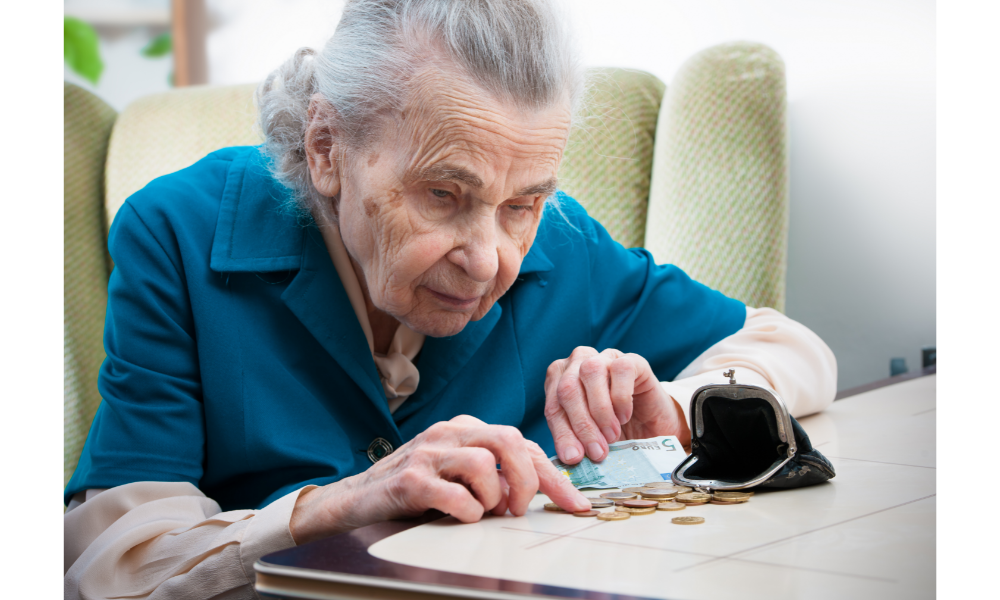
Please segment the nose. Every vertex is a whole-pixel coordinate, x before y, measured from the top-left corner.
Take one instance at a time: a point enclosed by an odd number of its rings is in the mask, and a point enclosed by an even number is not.
[[[447,254],[449,260],[461,268],[473,280],[480,283],[490,282],[496,276],[498,269],[498,254],[496,224],[493,219],[480,219],[471,229],[466,237]]]

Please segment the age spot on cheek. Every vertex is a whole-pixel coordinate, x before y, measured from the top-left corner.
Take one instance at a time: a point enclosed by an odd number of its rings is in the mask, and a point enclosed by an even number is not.
[[[369,158],[367,162],[368,167],[373,167],[378,161],[379,157],[379,153],[373,153]]]

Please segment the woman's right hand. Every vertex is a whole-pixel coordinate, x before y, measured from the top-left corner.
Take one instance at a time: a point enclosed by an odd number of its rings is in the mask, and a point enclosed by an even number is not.
[[[293,511],[290,526],[293,539],[300,544],[380,521],[416,516],[430,509],[437,509],[466,523],[478,521],[487,511],[501,516],[508,510],[517,517],[525,514],[528,504],[539,489],[568,512],[590,510],[591,504],[550,462],[537,444],[524,438],[518,429],[509,426],[489,425],[474,417],[462,415],[448,421],[436,423],[363,473],[300,494]]]

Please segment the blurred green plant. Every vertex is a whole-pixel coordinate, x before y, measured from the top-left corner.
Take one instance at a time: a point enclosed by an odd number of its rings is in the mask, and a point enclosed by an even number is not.
[[[141,50],[141,54],[148,58],[158,58],[168,55],[172,50],[172,39],[170,33],[163,33],[152,40],[146,47]]]
[[[97,34],[91,26],[77,18],[69,17],[64,17],[64,59],[72,71],[96,85],[104,68],[104,64],[100,56]]]

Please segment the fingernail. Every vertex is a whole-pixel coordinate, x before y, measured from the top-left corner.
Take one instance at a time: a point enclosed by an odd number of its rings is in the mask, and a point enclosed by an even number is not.
[[[601,429],[602,433],[606,439],[609,444],[614,442],[616,437],[614,433],[611,428],[606,426]]]
[[[563,450],[565,451],[563,453],[566,461],[572,461],[577,459],[580,455],[578,449],[574,446],[570,446]]]
[[[591,460],[601,460],[603,457],[603,448],[597,443],[595,442],[588,445],[588,453]]]
[[[624,412],[619,415],[619,420],[621,425],[623,425],[628,422],[628,417],[626,416]]]

